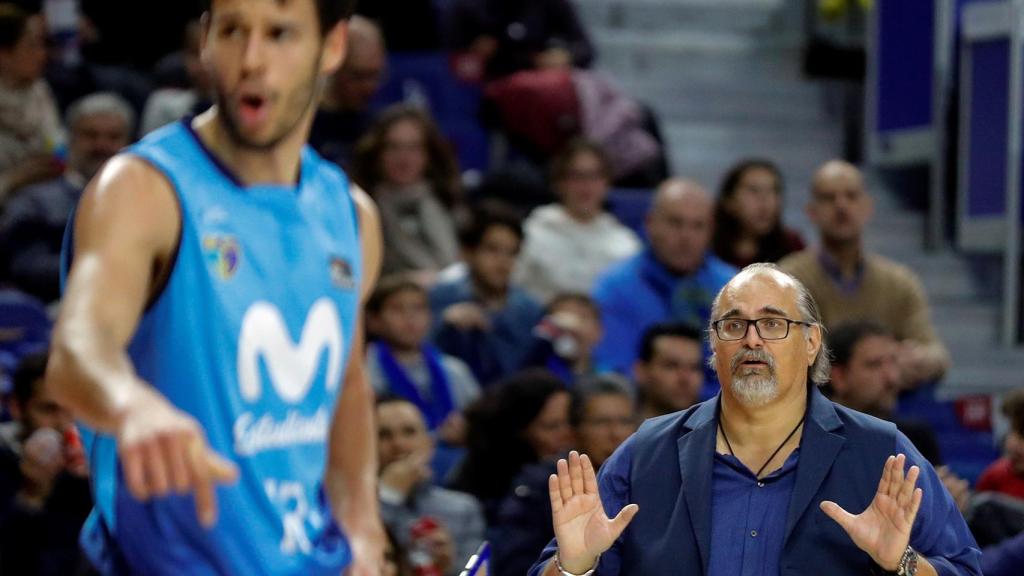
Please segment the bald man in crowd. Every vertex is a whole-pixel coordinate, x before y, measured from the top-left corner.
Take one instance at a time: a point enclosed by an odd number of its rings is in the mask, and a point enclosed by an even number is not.
[[[595,352],[598,363],[624,374],[629,374],[638,352],[642,334],[652,324],[668,321],[686,324],[701,331],[708,323],[713,297],[735,275],[736,270],[713,255],[708,250],[713,224],[713,200],[698,183],[691,180],[675,178],[662,183],[657,190],[645,223],[647,246],[637,255],[613,266],[600,276],[595,285],[593,295],[601,310],[605,336]],[[714,372],[707,368],[703,397],[707,398],[717,390],[717,382]],[[702,344],[705,359],[711,354],[706,341]]]
[[[873,201],[866,188],[862,174],[855,166],[843,161],[834,160],[824,164],[815,174],[807,213],[820,232],[820,247],[803,250],[784,259],[778,265],[806,285],[820,307],[825,326],[830,329],[846,321],[867,320],[878,322],[900,342],[900,350],[897,356],[904,387],[912,387],[941,378],[949,366],[948,352],[936,336],[924,290],[919,279],[909,268],[876,254],[866,251],[863,244],[864,230],[873,212]]]
[[[388,54],[380,28],[371,20],[357,15],[352,18],[349,25],[348,52],[343,66],[331,77],[325,90],[311,130],[310,143],[323,157],[343,166],[349,164],[355,144],[372,122],[371,103],[380,88],[387,66]]]

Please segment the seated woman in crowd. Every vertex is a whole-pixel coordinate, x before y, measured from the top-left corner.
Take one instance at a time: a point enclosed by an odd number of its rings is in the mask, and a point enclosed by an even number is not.
[[[459,172],[454,155],[434,122],[426,112],[414,106],[399,104],[382,111],[368,132],[356,146],[354,177],[376,201],[380,214],[385,246],[382,273],[417,272],[422,279],[431,283],[434,275],[457,259],[459,251],[453,212],[457,207],[459,192]]]
[[[468,432],[468,451],[465,459],[455,471],[449,487],[474,495],[482,503],[488,525],[493,525],[496,519],[498,506],[515,478],[526,465],[554,457],[571,447],[573,439],[569,423],[570,396],[564,385],[557,377],[543,370],[530,370],[515,374],[487,390],[482,398],[467,410]]]
[[[637,253],[642,245],[636,234],[603,208],[610,188],[610,165],[602,149],[595,143],[582,139],[571,142],[552,162],[551,175],[552,186],[561,202],[534,209],[524,224],[525,241],[516,268],[515,281],[541,302],[547,302],[559,292],[589,293],[597,276],[611,265]]]
[[[9,194],[24,186],[58,176],[62,169],[55,154],[63,144],[63,133],[55,100],[43,77],[47,54],[45,24],[41,16],[28,14],[12,4],[0,3],[0,210]]]
[[[723,180],[715,208],[715,229],[712,246],[716,255],[723,260],[739,268],[755,262],[775,262],[789,254],[803,249],[805,244],[798,232],[784,226],[782,222],[782,199],[784,184],[781,172],[772,161],[758,159],[747,159],[739,162],[730,169]]]

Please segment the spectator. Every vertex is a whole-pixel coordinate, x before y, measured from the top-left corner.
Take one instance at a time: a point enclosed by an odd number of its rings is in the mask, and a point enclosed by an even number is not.
[[[67,221],[87,184],[107,160],[129,143],[134,127],[134,113],[126,101],[111,93],[98,93],[84,98],[73,105],[68,112],[69,139],[67,169],[59,178],[26,187],[11,199],[0,220],[0,272],[19,289],[48,303],[59,299],[59,275],[62,243]]]
[[[370,105],[382,82],[386,70],[388,54],[380,30],[374,22],[361,16],[355,16],[350,20],[346,59],[341,68],[330,78],[312,125],[309,142],[322,156],[346,168],[352,164],[354,149],[358,140],[370,127],[372,120]]]
[[[45,352],[25,357],[15,373],[11,406],[15,421],[0,425],[0,574],[31,574],[40,576],[72,574],[84,564],[79,552],[78,533],[92,506],[84,456],[68,411],[55,401],[52,391],[44,378],[47,356]]]
[[[519,576],[526,574],[535,558],[554,535],[551,520],[551,506],[548,494],[548,477],[557,471],[554,459],[527,466],[513,482],[513,488],[502,501],[492,541],[494,556],[492,564],[495,576]],[[633,409],[633,398],[627,384],[611,374],[583,380],[573,389],[570,410],[570,421],[576,440],[575,448],[589,455],[595,467],[599,467],[638,426]]]
[[[56,177],[61,169],[55,153],[64,142],[58,111],[51,91],[42,78],[47,57],[45,24],[41,16],[28,14],[12,4],[0,4],[0,211],[10,193],[26,185]]]
[[[456,207],[459,190],[459,174],[455,157],[433,121],[425,111],[410,105],[400,104],[384,110],[357,146],[354,177],[376,200],[380,212],[385,248],[382,270],[384,274],[412,271],[421,272],[427,280],[458,258],[458,244],[452,210]]]
[[[940,379],[949,366],[948,353],[935,334],[924,291],[918,278],[907,268],[881,256],[867,252],[863,246],[864,228],[872,213],[873,203],[865,187],[861,173],[855,166],[843,161],[830,161],[818,169],[812,185],[812,197],[806,210],[822,236],[820,250],[807,249],[784,258],[779,265],[806,285],[820,307],[825,325],[829,329],[847,320],[864,319],[875,320],[891,331],[900,343],[902,349],[898,357],[904,386],[911,387]]]
[[[611,265],[636,254],[642,247],[636,234],[603,209],[610,185],[610,166],[602,149],[595,143],[585,140],[574,140],[552,162],[551,177],[552,185],[560,199],[560,203],[543,206],[534,210],[524,223],[525,240],[515,273],[515,280],[541,302],[546,302],[559,292],[590,292],[597,276]]]
[[[593,299],[584,294],[564,293],[556,296],[546,308],[546,314],[534,331],[538,338],[526,366],[546,368],[571,387],[579,378],[590,376],[603,371],[594,361],[593,350],[602,335],[600,311]]]
[[[468,454],[455,473],[451,483],[452,488],[472,494],[483,504],[488,525],[494,525],[500,501],[508,491],[514,479],[526,465],[552,458],[569,449],[572,439],[569,418],[570,397],[561,381],[545,371],[531,370],[513,375],[486,392],[480,401],[467,411],[468,429]]]
[[[180,64],[186,75],[186,86],[164,87],[153,92],[148,98],[142,115],[141,126],[141,133],[146,134],[180,119],[200,113],[210,106],[210,81],[200,58],[200,52],[202,29],[199,20],[189,22],[185,30],[183,48],[180,54]]]
[[[455,576],[484,539],[485,523],[479,503],[470,496],[436,486],[431,483],[429,463],[434,446],[422,414],[415,404],[401,398],[386,397],[378,401],[376,410],[378,431],[380,471],[379,490],[382,520],[401,546],[411,553],[421,550],[429,556],[429,562],[443,574]],[[422,567],[423,559],[416,558]],[[424,529],[428,522],[430,529]]]
[[[937,467],[943,464],[935,430],[925,421],[894,416],[898,393],[901,387],[898,356],[900,351],[897,341],[884,327],[873,321],[846,322],[836,327],[829,339],[833,355],[829,392],[832,400],[849,408],[893,422],[932,465]]]
[[[1008,394],[1003,400],[1001,410],[1010,422],[1010,428],[1005,437],[1003,446],[1004,456],[984,470],[977,482],[977,491],[982,492],[990,491],[1002,493],[1017,498],[1024,499],[1024,389],[1016,389]]]
[[[467,53],[480,62],[488,77],[494,78],[529,69],[560,67],[588,68],[594,59],[594,49],[570,1],[566,0],[456,0],[452,9],[451,28],[451,39],[454,50]]]
[[[437,432],[440,438],[449,444],[462,445],[465,440],[465,422],[460,412],[480,395],[479,386],[467,366],[456,358],[442,354],[427,342],[431,321],[427,291],[419,284],[406,276],[390,276],[379,281],[374,293],[365,305],[369,333],[377,339],[367,347],[367,374],[377,394],[391,394],[401,397],[419,408],[430,432]]]
[[[739,268],[757,262],[776,262],[786,255],[803,249],[805,245],[799,233],[782,225],[782,203],[784,186],[782,174],[776,165],[769,160],[747,159],[733,166],[726,174],[721,186],[715,208],[715,230],[712,243],[715,254],[723,260]]]
[[[660,323],[650,326],[644,333],[641,341],[639,356],[633,366],[633,374],[638,393],[640,421],[686,409],[698,402],[704,382],[704,368],[701,332],[684,324],[672,323]]]
[[[639,254],[610,268],[597,281],[593,294],[601,309],[605,328],[604,337],[596,352],[598,361],[621,373],[627,373],[635,360],[643,332],[649,325],[666,320],[680,322],[701,330],[707,325],[714,296],[737,271],[708,251],[712,228],[712,202],[700,185],[690,180],[672,179],[665,182],[658,188],[646,221],[646,230],[650,245]],[[710,397],[717,389],[717,380],[711,368],[705,367],[705,396]],[[711,355],[705,342],[704,357]]]
[[[461,359],[468,364],[484,388],[494,381],[519,369],[526,359],[534,340],[533,331],[543,313],[541,306],[510,280],[522,239],[522,230],[518,221],[496,210],[479,212],[463,230],[461,240],[468,271],[436,284],[429,294],[435,322],[434,340],[440,349]]]

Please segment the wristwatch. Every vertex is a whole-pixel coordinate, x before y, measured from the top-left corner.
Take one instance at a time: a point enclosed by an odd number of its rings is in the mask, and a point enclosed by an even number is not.
[[[897,576],[916,576],[918,569],[918,554],[912,547],[908,545],[898,565],[896,573]]]
[[[561,576],[592,576],[595,572],[600,560],[600,554],[595,560],[594,565],[587,571],[581,574],[575,574],[564,569],[560,562],[560,559],[556,551],[555,558],[555,566]]]
[[[878,573],[883,576],[916,576],[918,572],[918,561],[919,555],[909,544],[898,562],[896,571],[887,571],[883,570]]]

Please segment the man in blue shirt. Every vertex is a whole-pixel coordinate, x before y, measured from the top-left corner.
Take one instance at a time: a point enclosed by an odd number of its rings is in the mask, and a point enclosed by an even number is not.
[[[467,363],[483,387],[520,369],[534,341],[533,331],[543,314],[543,308],[522,289],[511,282],[512,273],[523,239],[522,227],[517,220],[499,211],[479,211],[461,234],[461,240],[468,273],[435,285],[430,293],[430,303],[435,323],[433,338],[437,347]]]
[[[606,461],[597,480],[588,457],[572,454],[548,480],[556,539],[546,548],[530,575],[634,574],[777,575],[819,574],[980,575],[978,548],[956,506],[933,469],[893,424],[832,404],[813,385],[826,381],[830,364],[816,305],[803,285],[771,264],[755,264],[743,270],[719,294],[712,305],[711,339],[722,390],[717,398],[683,412],[649,420]]]
[[[680,179],[670,179],[658,188],[646,220],[646,231],[649,242],[648,248],[635,256],[610,268],[596,282],[593,294],[601,309],[605,336],[595,352],[598,362],[624,374],[629,374],[637,353],[643,332],[649,325],[666,321],[681,322],[702,331],[707,326],[713,297],[735,273],[735,269],[708,252],[713,222],[713,203],[707,193],[696,182]],[[705,399],[717,390],[715,372],[708,367],[705,376]],[[705,358],[711,354],[705,343]]]

